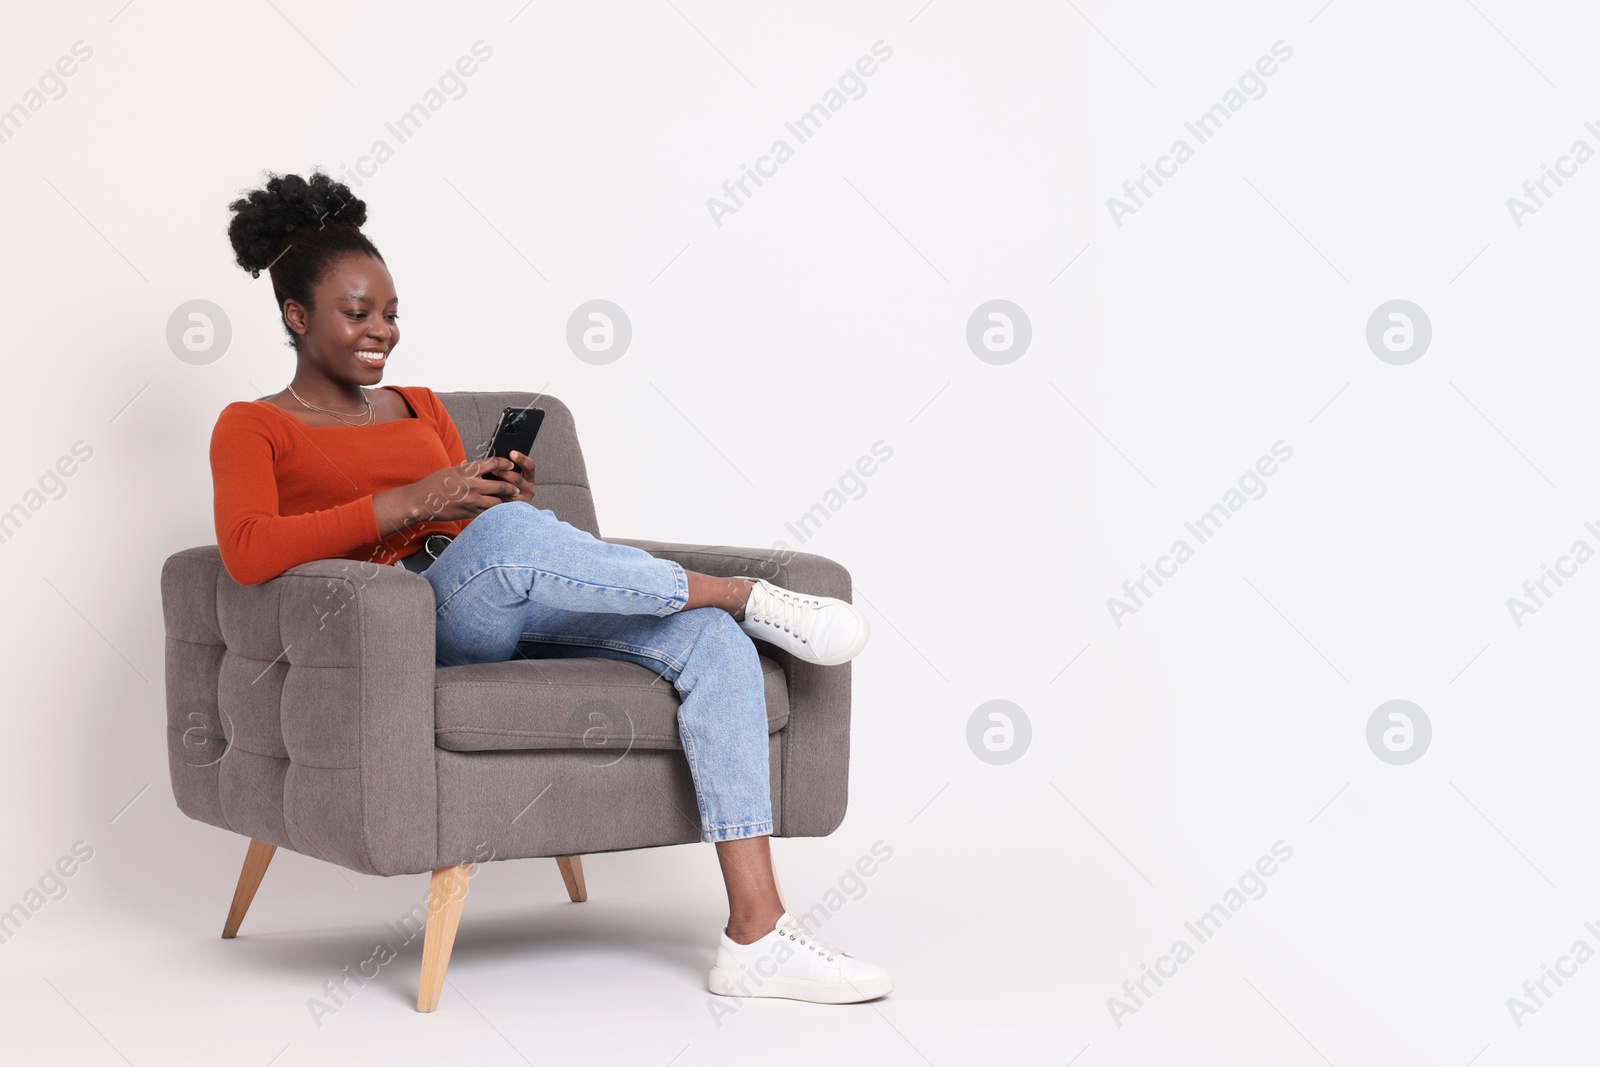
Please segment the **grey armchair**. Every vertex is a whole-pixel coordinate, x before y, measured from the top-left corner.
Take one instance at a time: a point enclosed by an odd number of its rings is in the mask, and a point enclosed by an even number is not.
[[[673,687],[642,666],[600,658],[526,660],[436,669],[433,591],[422,577],[402,569],[333,559],[306,563],[258,586],[234,583],[212,544],[176,552],[162,568],[169,762],[174,797],[183,814],[249,838],[243,869],[221,936],[234,937],[276,848],[285,848],[365,873],[386,876],[432,872],[417,1010],[436,1009],[470,875],[480,861],[556,857],[572,902],[587,899],[580,855],[699,841],[695,795],[676,729],[677,697]],[[809,665],[763,643],[774,818],[778,836],[825,836],[840,825],[847,801],[851,667]],[[573,416],[555,397],[519,392],[440,394],[473,458],[484,454],[501,408],[536,404],[548,411],[533,457],[538,469],[536,505],[599,537],[595,510]],[[850,575],[834,561],[803,553],[615,539],[712,575],[757,574],[799,591],[850,599]]]

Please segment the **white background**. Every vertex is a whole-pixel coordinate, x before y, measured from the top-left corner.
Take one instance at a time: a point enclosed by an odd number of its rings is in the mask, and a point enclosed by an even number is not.
[[[78,839],[95,855],[0,951],[5,1056],[89,1064],[432,1062],[1039,1064],[1490,1065],[1571,1062],[1592,1052],[1600,963],[1586,965],[1518,1027],[1505,1002],[1600,922],[1591,654],[1600,565],[1591,563],[1518,628],[1505,603],[1599,519],[1591,298],[1600,162],[1584,167],[1519,228],[1505,204],[1600,118],[1594,15],[1577,4],[1469,2],[854,4],[409,4],[107,2],[9,6],[0,40],[0,109],[82,39],[94,55],[0,150],[0,315],[6,331],[0,510],[16,503],[80,439],[94,456],[0,548],[6,722],[0,909],[17,902]],[[703,987],[723,904],[711,849],[691,846],[590,859],[588,904],[571,906],[548,860],[486,865],[474,881],[439,1013],[415,1015],[416,944],[319,1028],[305,1003],[427,891],[425,877],[371,879],[281,850],[236,941],[218,940],[245,841],[178,813],[166,774],[158,571],[170,552],[214,541],[206,442],[223,405],[280,389],[294,370],[266,283],[236,269],[226,240],[227,204],[271,170],[342,172],[480,38],[494,55],[358,192],[400,292],[404,338],[385,380],[451,389],[548,390],[574,409],[606,534],[768,547],[879,439],[894,455],[805,547],[848,566],[875,637],[856,665],[850,811],[832,838],[775,843],[790,906],[808,908],[880,839],[894,855],[823,933],[896,974],[896,992],[870,1007],[754,1002],[717,1025]],[[1294,456],[1138,613],[1115,626],[1105,603],[1281,439]],[[720,228],[705,203],[881,39],[894,57]],[[1294,55],[1138,212],[1115,225],[1105,205],[1281,39]],[[1280,839],[1294,857],[1120,1027],[1107,1005]],[[635,339],[621,360],[592,367],[566,349],[567,315],[594,297],[626,308]],[[1394,367],[1366,347],[1367,317],[1390,299],[1414,300],[1432,319],[1433,344],[1416,363]],[[1434,740],[1416,763],[1393,767],[1367,748],[1367,717],[1396,697],[1426,709]],[[1034,340],[1010,365],[981,362],[965,343],[967,316],[996,297],[1026,309]],[[1033,723],[1023,758],[992,767],[967,748],[967,718],[988,699],[1014,700]],[[168,350],[167,317],[194,298],[217,302],[234,326],[224,357],[195,367]]]

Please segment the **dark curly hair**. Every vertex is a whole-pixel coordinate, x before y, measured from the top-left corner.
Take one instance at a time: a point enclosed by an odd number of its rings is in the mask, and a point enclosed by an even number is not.
[[[382,262],[382,254],[359,229],[366,221],[366,203],[355,197],[348,186],[317,170],[307,179],[295,174],[278,175],[268,171],[265,186],[252,190],[228,206],[233,215],[227,230],[238,264],[257,278],[264,269],[268,272],[281,315],[286,301],[291,299],[313,310],[312,291],[336,261],[351,254],[368,255]],[[285,320],[291,346],[299,339]]]

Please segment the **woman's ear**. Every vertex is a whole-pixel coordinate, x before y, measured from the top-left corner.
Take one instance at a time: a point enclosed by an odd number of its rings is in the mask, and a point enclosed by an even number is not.
[[[308,319],[308,313],[306,307],[295,300],[289,299],[284,301],[283,310],[283,319],[288,328],[299,336],[305,336],[309,330]]]

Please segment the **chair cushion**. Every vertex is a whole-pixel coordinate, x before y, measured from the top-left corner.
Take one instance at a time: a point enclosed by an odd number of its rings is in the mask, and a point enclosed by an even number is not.
[[[458,752],[548,749],[586,749],[597,759],[619,758],[630,749],[682,749],[676,720],[680,702],[673,685],[649,669],[630,662],[594,657],[517,660],[441,668],[435,671],[435,743],[438,748]],[[761,655],[769,734],[784,728],[789,715],[786,674],[777,662]]]

